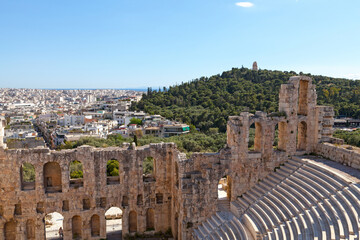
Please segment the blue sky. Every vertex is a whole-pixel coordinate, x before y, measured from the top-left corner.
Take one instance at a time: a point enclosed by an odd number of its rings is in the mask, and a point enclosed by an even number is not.
[[[255,59],[261,69],[302,71],[308,73],[360,79],[360,0],[256,0],[248,2],[233,0],[78,0],[0,0],[0,87],[51,88],[126,88],[167,86],[205,76],[210,76],[235,67],[250,67]]]

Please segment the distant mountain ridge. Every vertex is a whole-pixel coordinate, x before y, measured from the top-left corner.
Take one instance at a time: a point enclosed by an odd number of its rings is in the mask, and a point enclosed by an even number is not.
[[[218,128],[222,132],[226,131],[226,124],[228,116],[232,115],[236,115],[243,111],[255,112],[257,110],[268,112],[276,112],[278,109],[278,97],[280,85],[287,82],[291,76],[302,75],[292,71],[282,71],[262,70],[256,71],[246,68],[232,68],[234,69],[209,77],[202,77],[179,85],[157,90],[148,89],[147,94],[143,96],[142,100],[136,104],[132,106],[133,109],[142,110],[152,114],[160,114],[167,118],[181,121],[189,124],[193,124],[204,132],[212,128]],[[317,89],[318,101],[318,105],[330,105],[334,107],[336,115],[344,115],[349,117],[360,118],[360,81],[339,78],[335,78],[318,75],[303,74],[312,77]]]

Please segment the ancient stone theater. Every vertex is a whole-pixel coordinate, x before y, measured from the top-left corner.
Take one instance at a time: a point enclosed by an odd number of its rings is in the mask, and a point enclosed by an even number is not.
[[[106,225],[105,212],[113,206],[122,209],[122,236],[138,236],[149,231],[158,232],[171,231],[174,239],[341,239],[359,239],[360,189],[360,150],[346,145],[340,140],[332,137],[334,113],[332,107],[316,106],[316,90],[311,78],[297,75],[280,87],[278,112],[268,114],[263,112],[247,113],[229,117],[227,128],[227,144],[217,153],[195,153],[189,159],[171,143],[150,144],[139,148],[132,144],[121,147],[99,148],[84,146],[71,150],[54,151],[46,148],[22,149],[7,149],[0,138],[0,239],[45,239],[45,215],[56,211],[63,216],[63,239],[106,239]],[[69,167],[72,161],[79,161],[83,167],[83,177],[75,180],[70,178]],[[35,167],[35,181],[27,182],[23,180],[22,167],[26,163]],[[106,173],[106,165],[109,160],[119,161],[119,177],[109,177]],[[154,158],[154,170],[151,176],[143,174],[143,162],[148,157]],[[249,149],[249,130],[255,128],[254,148]],[[0,135],[3,136],[4,123],[2,121]],[[273,143],[277,132],[277,142]]]

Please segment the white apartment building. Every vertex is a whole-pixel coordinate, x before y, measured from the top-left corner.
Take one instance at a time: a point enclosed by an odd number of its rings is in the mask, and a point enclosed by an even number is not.
[[[66,126],[70,127],[71,126],[76,126],[83,125],[85,121],[85,116],[83,115],[64,115],[64,117],[59,119],[58,122],[59,125],[63,127]]]

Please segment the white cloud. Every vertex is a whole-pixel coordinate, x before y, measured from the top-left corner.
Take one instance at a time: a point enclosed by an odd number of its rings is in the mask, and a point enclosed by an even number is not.
[[[243,7],[247,8],[255,6],[254,5],[254,4],[250,2],[238,2],[237,1],[236,6]]]

